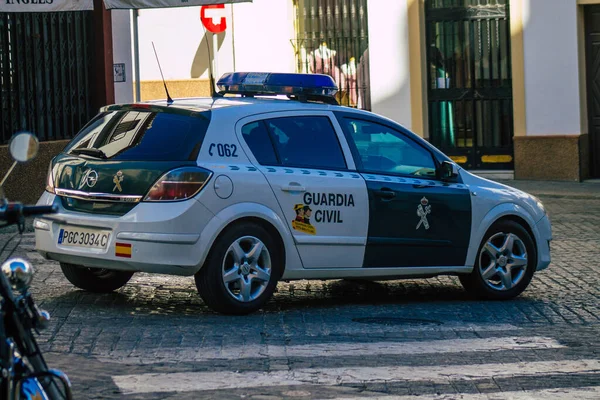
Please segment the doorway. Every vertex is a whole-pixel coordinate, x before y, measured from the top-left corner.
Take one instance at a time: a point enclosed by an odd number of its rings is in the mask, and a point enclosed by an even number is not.
[[[585,26],[586,48],[586,76],[588,121],[588,125],[590,153],[590,176],[596,178],[600,178],[600,5],[585,6]]]
[[[473,170],[514,170],[513,151],[513,117],[509,6],[509,0],[480,0],[476,2],[465,0],[426,0],[426,27],[429,125],[431,142],[464,167]]]

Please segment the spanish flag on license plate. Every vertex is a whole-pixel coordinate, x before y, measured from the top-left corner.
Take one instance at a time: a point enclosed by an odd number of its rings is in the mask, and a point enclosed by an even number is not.
[[[115,254],[118,258],[119,257],[131,258],[132,254],[132,245],[130,244],[120,243],[116,243],[115,246]]]

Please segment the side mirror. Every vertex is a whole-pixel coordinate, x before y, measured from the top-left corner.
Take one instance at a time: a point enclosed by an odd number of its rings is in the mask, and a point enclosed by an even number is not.
[[[458,175],[458,166],[454,163],[447,161],[443,161],[439,168],[439,173],[438,175],[440,179],[445,181],[447,180],[451,180],[455,179]]]
[[[39,147],[39,142],[37,138],[32,133],[26,132],[20,132],[13,136],[10,142],[9,149],[11,155],[15,161],[20,162],[26,162],[31,160],[35,158],[37,154]]]

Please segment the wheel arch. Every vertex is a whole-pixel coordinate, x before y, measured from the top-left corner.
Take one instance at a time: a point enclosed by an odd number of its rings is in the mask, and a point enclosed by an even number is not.
[[[534,244],[536,255],[536,266],[539,261],[538,250],[538,234],[535,222],[530,214],[522,207],[514,203],[503,203],[490,210],[481,221],[476,232],[472,237],[467,256],[467,266],[474,267],[479,247],[487,231],[495,224],[503,220],[512,221],[522,226],[529,234]]]
[[[228,224],[222,228],[222,229],[211,244],[211,250],[214,245],[228,230],[237,225],[242,224],[246,222],[253,223],[260,226],[266,230],[276,241],[276,245],[280,248],[282,253],[281,256],[283,264],[283,268],[279,277],[277,278],[280,279],[283,274],[285,270],[286,251],[284,242],[281,234],[273,224],[266,220],[262,218],[254,216],[246,216],[232,221]],[[207,255],[210,253],[210,249]]]
[[[499,222],[505,220],[512,221],[522,226],[528,233],[530,235],[537,253],[537,242],[535,238],[536,237],[534,233],[530,224],[525,219],[518,215],[514,214],[508,214],[502,216],[493,222],[490,227]]]
[[[230,228],[241,223],[248,222],[252,222],[264,228],[270,234],[274,237],[282,252],[283,267],[282,272],[282,276],[286,269],[299,265],[300,259],[291,235],[284,222],[274,211],[262,205],[255,203],[238,203],[223,210],[214,216],[204,228],[199,241],[201,253],[200,258],[195,272],[200,270],[208,257],[209,253],[219,238]]]

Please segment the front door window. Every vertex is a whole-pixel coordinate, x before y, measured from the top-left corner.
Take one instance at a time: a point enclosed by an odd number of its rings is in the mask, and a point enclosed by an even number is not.
[[[426,177],[435,177],[435,164],[431,153],[395,130],[383,125],[369,121],[354,119],[345,119],[346,125],[360,156],[363,170],[375,173],[387,173]]]

